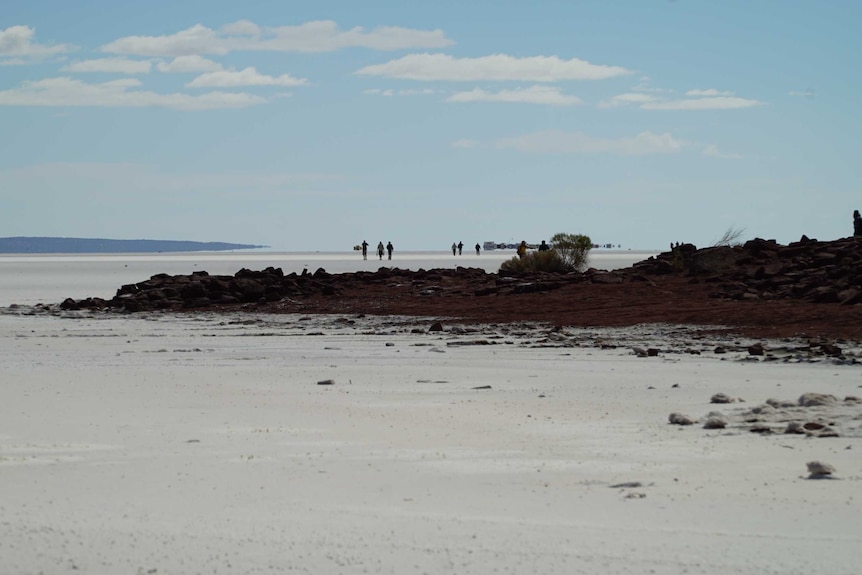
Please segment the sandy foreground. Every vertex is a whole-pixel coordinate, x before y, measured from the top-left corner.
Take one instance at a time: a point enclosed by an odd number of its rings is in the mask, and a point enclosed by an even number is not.
[[[749,340],[664,325],[553,331],[539,324],[464,326],[443,320],[443,331],[428,332],[432,319],[397,317],[202,315],[103,316],[30,316],[0,313],[0,572],[13,574],[370,573],[751,573],[858,573],[862,551],[862,407],[843,398],[862,395],[862,371],[858,363],[794,355],[792,341],[764,342],[775,354],[749,356]],[[783,428],[782,416],[831,421],[839,437],[752,433],[745,414],[770,398],[793,401],[809,391],[838,397],[835,406],[766,412],[761,426]],[[806,463],[816,460],[835,466],[831,479],[809,479]],[[726,429],[704,430],[702,422],[710,411],[719,411],[730,421]],[[668,424],[671,411],[701,420],[691,427]],[[745,401],[719,405],[709,403],[716,392]],[[658,349],[653,358],[632,351]]]

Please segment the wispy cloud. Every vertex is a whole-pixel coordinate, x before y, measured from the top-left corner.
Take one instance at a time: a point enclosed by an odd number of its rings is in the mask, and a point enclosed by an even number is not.
[[[763,105],[763,102],[753,99],[744,98],[733,96],[718,96],[714,97],[709,97],[650,102],[645,103],[640,106],[642,109],[655,110],[722,110],[748,108]]]
[[[629,106],[635,106],[647,110],[715,110],[748,108],[763,105],[764,103],[754,99],[738,97],[732,91],[721,91],[714,89],[693,89],[685,92],[685,98],[672,98],[666,95],[672,91],[653,88],[646,85],[642,83],[632,88],[630,92],[614,96],[601,101],[596,107],[605,109]]]
[[[433,54],[426,53],[409,55],[381,64],[366,66],[355,72],[362,75],[379,76],[424,81],[512,81],[553,82],[567,80],[595,80],[611,78],[632,73],[628,70],[619,66],[596,65],[577,58],[565,60],[555,56],[516,57],[504,54],[498,54],[474,58],[458,58],[445,54]]]
[[[240,71],[228,70],[222,70],[204,73],[185,85],[194,88],[211,88],[215,87],[226,88],[232,88],[248,86],[300,86],[308,84],[306,79],[293,77],[287,74],[275,77],[259,73],[254,67],[249,67]]]
[[[632,87],[630,91],[635,92],[660,93],[667,93],[672,92],[672,90],[655,87],[650,84],[651,80],[648,76],[644,76],[640,78],[639,83]]]
[[[632,137],[615,139],[598,138],[581,132],[567,132],[559,130],[546,130],[520,136],[499,139],[494,142],[495,147],[503,149],[513,149],[524,152],[551,154],[607,154],[627,156],[638,156],[660,154],[672,154],[681,152],[686,144],[667,133],[642,132]]]
[[[440,30],[421,30],[398,27],[379,27],[369,30],[359,27],[342,31],[334,21],[314,21],[295,26],[261,27],[251,21],[242,20],[215,30],[199,24],[173,34],[158,36],[131,36],[120,38],[101,47],[102,52],[146,56],[168,57],[211,54],[222,55],[235,51],[310,52],[328,52],[348,48],[364,48],[386,51],[406,49],[422,49],[446,47],[454,43]]]
[[[730,96],[735,96],[734,92],[725,91],[721,91],[714,89],[694,89],[686,92],[685,95],[692,97],[707,97]]]
[[[98,59],[79,61],[70,63],[62,68],[65,71],[80,73],[115,73],[132,75],[139,74],[147,74],[151,71],[152,63],[146,60],[134,60],[123,58],[103,58]]]
[[[439,90],[429,89],[401,89],[397,90],[393,89],[368,89],[363,91],[364,94],[373,95],[378,95],[386,97],[401,96],[406,96],[427,95],[436,94],[440,92]]]
[[[193,73],[210,72],[222,70],[223,66],[219,63],[198,55],[189,55],[187,56],[180,56],[175,58],[168,62],[161,61],[157,63],[156,67],[160,72],[167,73]]]
[[[138,89],[141,85],[140,81],[132,78],[92,84],[66,77],[60,77],[27,82],[18,88],[0,91],[0,106],[97,107],[158,107],[185,110],[205,110],[231,108],[242,108],[264,103],[266,99],[252,94],[242,93],[210,92],[198,95],[175,93],[162,94]]]
[[[21,66],[26,65],[30,63],[30,61],[23,58],[4,58],[0,55],[0,66]]]
[[[812,89],[807,90],[799,91],[792,91],[788,92],[788,95],[795,97],[811,98],[815,98],[816,92]]]
[[[599,102],[598,107],[604,109],[621,107],[633,105],[642,105],[651,102],[660,101],[660,98],[646,93],[641,93],[631,92],[614,96],[608,99]]]
[[[731,153],[721,152],[716,145],[711,144],[704,146],[701,152],[704,156],[723,159],[741,159],[744,157],[740,154],[736,153]]]
[[[33,41],[35,34],[35,29],[28,26],[17,25],[0,30],[0,62],[6,61],[15,64],[25,64],[31,59],[41,58],[71,52],[76,47],[66,44],[57,44],[53,45],[41,44]]]
[[[578,105],[584,103],[578,97],[562,93],[559,88],[547,86],[533,86],[526,88],[520,88],[512,90],[503,90],[496,92],[489,92],[478,88],[468,91],[456,93],[447,98],[446,102],[489,102],[522,103],[563,106]]]

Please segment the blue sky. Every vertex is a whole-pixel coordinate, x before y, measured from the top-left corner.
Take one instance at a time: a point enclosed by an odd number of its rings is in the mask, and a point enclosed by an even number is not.
[[[540,241],[558,232],[585,233],[598,243],[615,243],[631,249],[662,249],[675,240],[711,245],[729,228],[744,229],[743,238],[764,237],[787,243],[806,235],[826,241],[851,234],[851,211],[862,207],[859,183],[862,121],[859,111],[862,3],[856,1],[742,0],[449,1],[226,1],[4,0],[0,21],[0,235],[175,239],[265,244],[280,250],[346,251],[363,240],[391,242],[400,250],[444,250],[454,241]]]

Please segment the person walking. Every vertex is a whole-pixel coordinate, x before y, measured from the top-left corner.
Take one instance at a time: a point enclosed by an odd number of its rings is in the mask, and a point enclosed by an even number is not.
[[[457,251],[457,244],[453,242],[452,246],[451,250],[452,249],[453,256],[455,256]]]
[[[362,245],[361,243],[363,260],[367,260],[368,246],[369,245],[367,241],[363,240]]]
[[[462,255],[463,246],[463,242],[460,242],[460,240],[457,246],[458,250],[458,255]]]
[[[377,249],[377,251],[379,258],[381,261],[384,253],[384,245],[381,240],[378,244]]]
[[[476,256],[480,255],[480,251],[481,247],[479,243],[478,242],[475,246]]]
[[[388,260],[392,260],[392,254],[394,249],[393,245],[390,240],[386,245],[386,249],[388,254]]]
[[[853,214],[853,218],[854,236],[862,236],[862,216],[860,216],[859,210],[854,210]]]
[[[519,258],[523,259],[526,256],[527,252],[527,246],[526,241],[522,241],[518,247],[516,252]]]

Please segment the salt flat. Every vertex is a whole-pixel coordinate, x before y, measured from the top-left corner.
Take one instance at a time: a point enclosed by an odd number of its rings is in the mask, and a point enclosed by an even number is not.
[[[7,573],[522,573],[857,573],[862,539],[860,413],[851,405],[843,412],[840,437],[752,433],[736,424],[717,430],[669,425],[668,414],[676,411],[699,418],[716,409],[733,416],[773,398],[794,400],[807,391],[843,397],[862,395],[859,363],[792,359],[765,361],[743,351],[750,342],[667,326],[557,332],[536,325],[466,326],[443,321],[443,331],[429,333],[430,319],[219,315],[125,317],[24,315],[8,310],[0,318],[0,571]],[[837,468],[834,480],[808,480],[806,462],[825,461]],[[709,399],[719,391],[746,402],[715,406]],[[638,357],[633,346],[659,349],[656,357]],[[710,353],[721,344],[729,354]],[[765,342],[776,349],[789,342]]]

